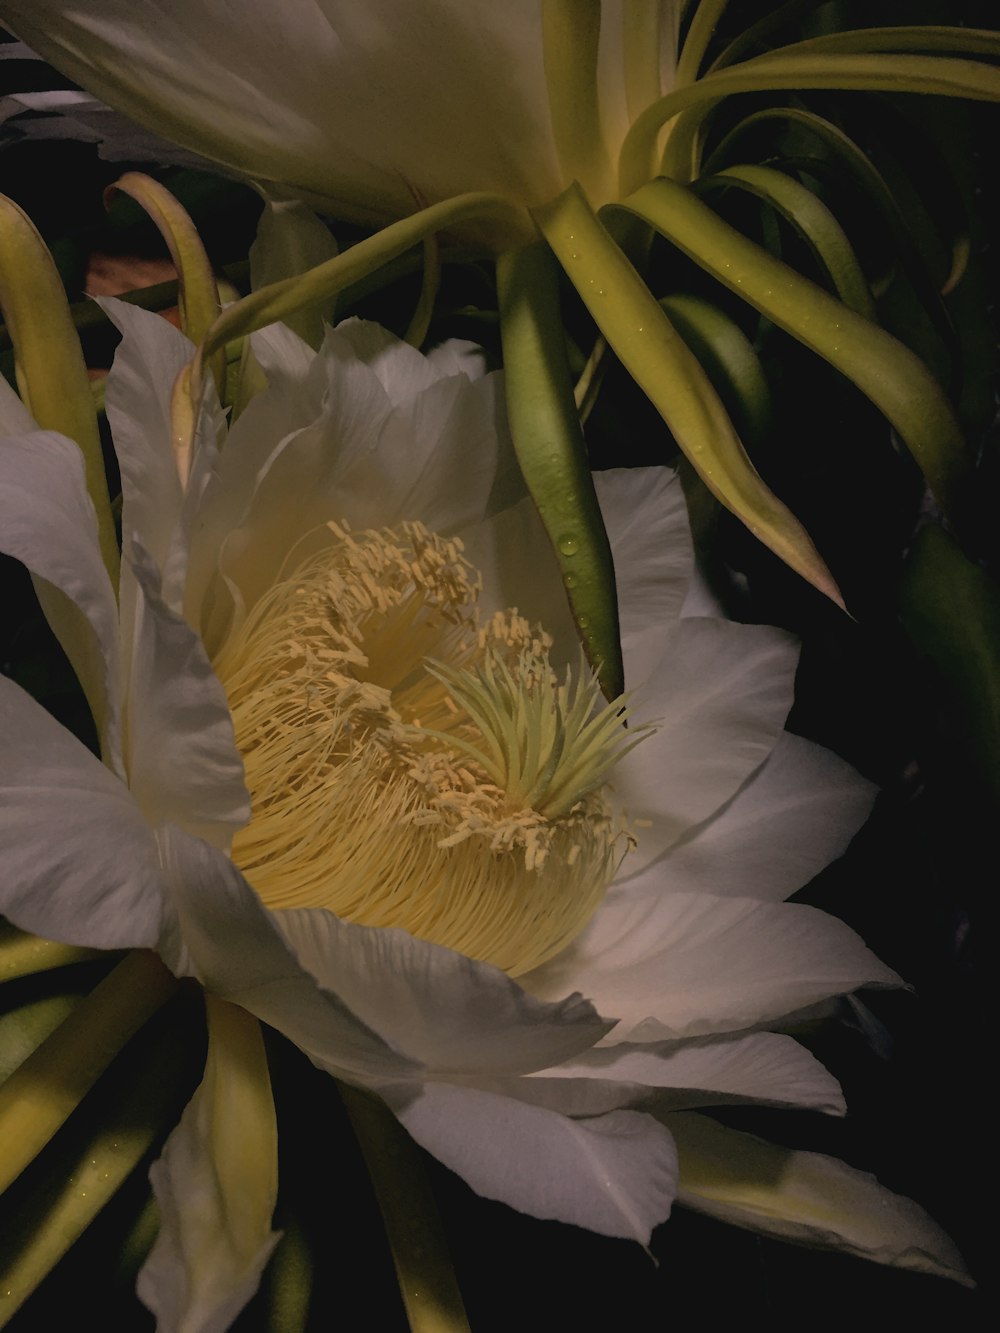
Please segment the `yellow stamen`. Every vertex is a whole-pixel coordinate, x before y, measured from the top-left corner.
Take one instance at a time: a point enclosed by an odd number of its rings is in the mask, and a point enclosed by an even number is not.
[[[234,839],[233,856],[270,908],[323,907],[360,924],[401,928],[519,975],[556,954],[584,927],[613,875],[630,837],[613,819],[602,792],[610,768],[647,730],[624,732],[622,702],[602,708],[598,683],[584,671],[559,682],[548,661],[549,637],[511,609],[481,622],[478,604],[481,582],[456,539],[444,539],[417,523],[358,534],[331,522],[328,544],[271,589],[225,646],[215,666],[226,688],[253,803],[253,820]]]

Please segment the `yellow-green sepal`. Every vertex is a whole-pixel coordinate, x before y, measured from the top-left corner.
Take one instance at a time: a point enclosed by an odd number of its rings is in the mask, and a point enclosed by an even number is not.
[[[13,202],[0,195],[0,304],[13,347],[18,388],[25,405],[39,428],[55,431],[75,441],[83,453],[87,488],[96,512],[100,550],[113,587],[117,589],[120,558],[104,466],[100,435],[84,359],[60,276],[42,239],[26,214]],[[59,597],[45,608],[58,636],[74,632],[61,608],[66,599]]]
[[[612,349],[669,426],[677,442],[712,493],[785,562],[842,607],[843,603],[836,583],[802,525],[766,485],[753,466],[710,379],[623,252],[592,211],[578,188],[573,187],[536,214],[539,226]]]
[[[613,560],[589,466],[567,356],[558,291],[558,268],[548,247],[541,243],[499,257],[497,274],[508,418],[520,468],[553,546],[584,651],[609,701],[622,693],[624,685]]]
[[[958,521],[966,511],[972,464],[957,420],[944,391],[923,362],[898,340],[777,259],[722,220],[688,188],[663,178],[646,185],[612,210],[621,209],[640,217],[726,286],[853,381],[883,413],[911,451],[942,507]]]

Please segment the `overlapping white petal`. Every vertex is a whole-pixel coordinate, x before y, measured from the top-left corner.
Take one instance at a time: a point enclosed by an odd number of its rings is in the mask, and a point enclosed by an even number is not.
[[[652,1228],[667,1217],[676,1186],[676,1159],[671,1136],[649,1116],[625,1110],[577,1120],[488,1091],[442,1083],[425,1083],[417,1089],[387,1089],[383,1095],[411,1135],[438,1159],[462,1176],[480,1195],[505,1202],[533,1216],[571,1223],[604,1234],[647,1242]]]
[[[0,901],[3,913],[22,928],[64,942],[101,948],[156,947],[164,911],[163,888],[152,831],[123,783],[13,682],[0,676],[0,735],[3,747],[0,781]]]

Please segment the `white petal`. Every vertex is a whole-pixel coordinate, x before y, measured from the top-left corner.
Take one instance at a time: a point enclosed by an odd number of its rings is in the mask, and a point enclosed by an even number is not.
[[[149,1174],[161,1218],[159,1234],[137,1280],[137,1295],[156,1314],[159,1333],[223,1333],[257,1290],[262,1272],[279,1238],[269,1227],[277,1195],[277,1132],[266,1057],[258,1023],[243,1012],[210,996],[206,997],[209,1039],[205,1076]]]
[[[367,345],[369,326],[356,321],[329,331],[308,381],[323,373],[326,387],[320,417],[277,443],[253,477],[241,466],[245,434],[275,419],[268,395],[260,394],[237,424],[220,463],[219,487],[231,468],[242,472],[236,484],[247,498],[244,514],[237,514],[232,499],[206,497],[205,512],[218,505],[238,528],[224,535],[219,517],[206,518],[217,542],[224,541],[222,566],[248,608],[253,605],[294,549],[296,561],[309,553],[312,541],[326,542],[325,523],[346,520],[355,531],[418,519],[437,531],[451,532],[484,516],[497,469],[498,437],[497,377],[491,375],[473,383],[464,372],[443,377],[411,348],[402,366],[409,397],[397,407],[379,376],[379,365],[397,362],[400,341],[392,339],[393,357],[379,357]],[[374,369],[359,358],[352,337],[379,363]],[[258,441],[246,459],[247,469],[261,457],[262,448]],[[380,330],[370,335],[377,349],[387,336]],[[411,357],[419,358],[421,372],[412,371]],[[246,495],[248,478],[253,482],[252,494]]]
[[[894,986],[900,980],[866,948],[858,936],[839,920],[811,907],[696,894],[655,893],[651,891],[611,893],[579,940],[552,961],[521,980],[533,992],[547,998],[580,990],[604,1016],[621,1019],[614,1038],[651,1041],[737,1030],[769,1022],[824,999],[872,984]]]
[[[623,888],[638,887],[647,878],[674,891],[704,892],[779,901],[794,893],[846,850],[849,842],[869,814],[878,790],[847,763],[822,747],[785,731],[767,760],[721,812],[694,830],[645,871],[620,883]]]
[[[417,939],[402,930],[373,928],[345,923],[326,911],[306,909],[277,912],[273,918],[299,960],[323,988],[339,996],[357,1016],[395,1048],[440,1075],[470,1073],[521,1073],[562,1061],[594,1045],[610,1029],[578,995],[554,1005],[534,999],[498,969],[448,949]]]
[[[117,767],[120,761],[120,660],[115,597],[98,547],[96,514],[86,489],[82,452],[74,442],[53,432],[5,438],[0,452],[0,551],[24,563],[35,576],[53,588],[38,587],[40,598],[57,597],[59,615],[53,624],[89,702],[108,761]]]
[[[648,1115],[620,1110],[591,1119],[576,1120],[490,1092],[444,1084],[427,1084],[415,1089],[389,1090],[385,1098],[414,1139],[485,1197],[498,1200],[532,1216],[571,1223],[605,1235],[648,1241],[652,1228],[668,1216],[676,1182],[675,1154],[669,1134]]]
[[[236,744],[226,695],[209,662],[200,639],[184,620],[166,608],[158,592],[156,575],[148,559],[136,543],[136,630],[128,706],[131,789],[150,823],[170,822],[221,847],[227,847],[235,830],[243,826],[250,817],[250,799],[243,780],[243,765]]]
[[[677,1139],[681,1165],[680,1202],[718,1219],[785,1240],[844,1252],[884,1264],[947,1277],[971,1285],[963,1261],[952,1241],[918,1205],[883,1188],[874,1177],[824,1155],[786,1149],[722,1126],[705,1117],[682,1113],[667,1120]]]
[[[122,477],[123,503],[123,541],[126,555],[130,554],[130,541],[134,532],[159,569],[164,569],[173,532],[179,520],[183,497],[173,450],[170,407],[175,378],[194,356],[195,348],[180,331],[160,316],[113,298],[101,298],[99,304],[122,334],[107,381],[106,406]]]
[[[641,1046],[624,1044],[588,1051],[578,1058],[519,1081],[519,1095],[574,1116],[598,1114],[619,1107],[635,1107],[660,1112],[728,1103],[751,1103],[808,1109],[839,1115],[845,1112],[844,1100],[838,1082],[805,1048],[788,1036],[769,1033],[755,1033],[743,1036]]]
[[[124,784],[14,683],[0,676],[0,733],[3,737],[3,764],[0,768],[0,911],[20,928],[66,943],[107,949],[154,946],[160,933],[164,893],[153,836]]]
[[[175,920],[161,938],[159,951],[174,972],[194,974],[211,992],[244,1008],[288,1037],[320,1067],[350,1081],[370,1086],[384,1079],[411,1077],[420,1066],[394,1050],[362,1022],[337,996],[324,991],[295,958],[267,911],[240,872],[221,852],[168,826],[159,831],[160,848]]]
[[[780,735],[791,704],[798,649],[787,634],[771,627],[692,617],[675,622],[650,681],[637,690],[635,709],[638,720],[658,720],[657,731],[632,750],[614,770],[614,800],[638,825],[639,846],[624,863],[624,874],[634,873],[676,842],[688,830],[719,810],[769,755]]]
[[[621,635],[628,689],[647,681],[666,647],[669,623],[677,618],[685,597],[693,563],[692,543],[683,492],[677,474],[666,468],[614,469],[593,475],[615,562]]]

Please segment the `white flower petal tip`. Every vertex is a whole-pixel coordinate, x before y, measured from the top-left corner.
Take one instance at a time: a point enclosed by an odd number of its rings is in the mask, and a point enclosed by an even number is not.
[[[687,893],[658,893],[645,877],[642,891],[611,893],[584,934],[561,955],[521,980],[532,992],[547,997],[576,989],[592,1000],[600,1013],[621,1020],[611,1034],[613,1040],[654,1041],[736,1031],[775,1021],[825,999],[866,986],[901,986],[901,979],[874,956],[852,930],[837,919],[811,907]]]
[[[668,1217],[676,1186],[676,1157],[671,1136],[649,1116],[625,1110],[578,1120],[504,1096],[467,1087],[431,1083],[385,1090],[382,1094],[413,1138],[484,1197],[498,1200],[534,1217],[570,1223],[604,1235],[632,1239],[647,1245],[653,1228]]]
[[[105,949],[156,947],[164,908],[163,887],[154,837],[123,783],[13,682],[0,676],[0,734],[3,738],[3,763],[0,767],[0,911],[20,928],[65,943]]]
[[[277,1132],[263,1043],[258,1023],[242,1010],[208,997],[209,1049],[204,1079],[149,1174],[161,1215],[160,1232],[138,1279],[138,1295],[156,1315],[159,1333],[223,1333],[256,1292],[261,1275],[280,1236],[269,1229],[277,1194]]]
[[[666,1117],[677,1142],[680,1164],[678,1202],[727,1222],[783,1240],[818,1248],[836,1250],[878,1263],[945,1277],[967,1286],[975,1286],[952,1239],[915,1203],[884,1188],[875,1177],[824,1155],[786,1149],[722,1126],[702,1115],[682,1114]]]

